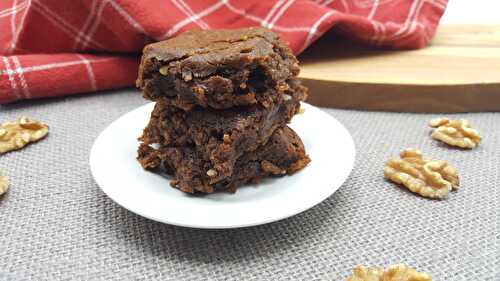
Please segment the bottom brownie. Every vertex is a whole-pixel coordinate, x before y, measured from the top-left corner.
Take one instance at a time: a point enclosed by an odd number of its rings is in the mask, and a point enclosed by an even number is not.
[[[210,182],[211,165],[210,161],[205,161],[193,147],[164,147],[156,148],[143,144],[138,149],[138,160],[145,169],[163,171],[174,176],[171,185],[187,193],[211,193],[217,190],[226,190],[234,193],[237,187],[250,182],[257,182],[268,175],[279,176],[296,172],[306,166],[311,161],[305,153],[303,143],[293,130],[285,126],[276,130],[267,143],[254,151],[245,153],[236,161],[233,173],[230,177],[215,183]]]

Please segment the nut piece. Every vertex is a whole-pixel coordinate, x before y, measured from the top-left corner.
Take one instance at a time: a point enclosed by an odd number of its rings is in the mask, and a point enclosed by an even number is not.
[[[168,73],[169,67],[167,66],[162,66],[161,68],[160,66],[159,72],[161,75],[166,76]]]
[[[281,83],[278,87],[278,91],[282,92],[286,91],[290,89],[289,85],[286,83],[282,84]]]
[[[368,268],[362,266],[358,266],[353,269],[353,275],[345,281],[432,281],[432,278],[427,274],[418,272],[414,269],[402,264],[396,265],[391,265],[385,272],[383,268],[378,267]]]
[[[427,274],[418,272],[414,269],[403,264],[399,264],[397,265],[392,265],[384,272],[382,280],[387,281],[430,281],[433,279]]]
[[[280,168],[271,162],[267,160],[263,160],[261,163],[261,167],[263,170],[264,171],[270,173],[274,175],[283,175],[287,173],[287,171],[283,169]]]
[[[26,117],[21,117],[15,122],[6,122],[0,125],[0,154],[2,154],[14,150],[20,149],[27,145],[28,143],[35,142],[45,137],[48,133],[48,126],[38,121],[30,119]]]
[[[478,134],[477,130],[473,129],[468,121],[463,119],[459,120],[450,120],[447,118],[438,118],[430,121],[429,124],[430,127],[436,128],[433,132],[431,136],[432,138],[443,142],[449,145],[464,148],[471,149],[477,146],[481,140],[481,136]]]
[[[363,266],[356,266],[353,270],[353,275],[349,277],[348,277],[346,281],[383,281],[382,276],[384,272],[384,268],[378,267],[367,268]]]
[[[214,169],[210,169],[205,173],[210,177],[215,177],[217,175],[217,171]]]
[[[229,134],[225,133],[223,135],[223,143],[228,144],[229,144],[233,141],[231,141],[231,136]]]
[[[400,153],[401,159],[391,159],[387,161],[384,167],[384,177],[392,181],[405,186],[411,191],[424,197],[441,199],[446,197],[452,189],[458,189],[459,183],[459,179],[457,170],[445,161],[424,158],[421,151],[413,149],[407,149]]]
[[[0,196],[7,192],[7,191],[9,187],[9,178],[0,174]]]

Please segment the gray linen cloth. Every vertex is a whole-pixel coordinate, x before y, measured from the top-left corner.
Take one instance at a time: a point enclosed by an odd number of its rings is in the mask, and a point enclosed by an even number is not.
[[[167,225],[148,220],[121,208],[103,194],[93,180],[89,170],[89,151],[96,136],[111,122],[125,113],[147,102],[134,89],[72,97],[25,102],[0,107],[0,121],[12,120],[22,115],[39,119],[50,125],[50,137],[20,151],[0,156],[0,170],[9,175],[12,181],[11,189],[0,201],[0,280],[285,280],[344,280],[356,264],[385,266],[403,262],[432,275],[435,280],[500,280],[500,113],[447,115],[469,119],[485,139],[478,148],[470,151],[451,149],[431,139],[426,125],[429,119],[438,115],[365,112],[346,110],[324,109],[348,127],[356,143],[357,155],[355,167],[350,177],[335,194],[314,208],[291,218],[262,226],[228,230],[197,230]],[[460,170],[462,188],[442,201],[428,200],[414,195],[384,180],[382,170],[384,161],[406,147],[421,148],[427,155],[448,160]]]

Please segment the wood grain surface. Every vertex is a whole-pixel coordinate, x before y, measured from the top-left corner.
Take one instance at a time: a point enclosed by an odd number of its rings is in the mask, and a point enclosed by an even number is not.
[[[355,109],[412,112],[459,112],[500,111],[500,25],[442,25],[430,45],[425,49],[401,51],[382,49],[376,49],[342,39],[337,35],[325,36],[300,56],[301,70],[300,76],[311,91],[309,102],[320,106]]]

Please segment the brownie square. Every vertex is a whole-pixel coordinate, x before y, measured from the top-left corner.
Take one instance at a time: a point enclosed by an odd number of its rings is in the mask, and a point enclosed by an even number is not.
[[[147,145],[158,144],[165,146],[192,146],[198,151],[198,155],[211,164],[212,181],[217,182],[232,175],[235,162],[240,156],[246,152],[254,150],[261,145],[267,142],[269,138],[277,128],[285,126],[300,109],[300,99],[304,97],[303,88],[298,87],[296,92],[288,91],[283,100],[266,108],[260,105],[256,105],[218,110],[207,108],[198,108],[190,111],[186,111],[158,102],[152,112],[150,121],[139,140]]]
[[[160,145],[158,149],[145,144],[140,145],[138,159],[144,168],[151,170],[161,170],[174,176],[171,185],[187,193],[211,193],[217,190],[226,190],[234,193],[237,187],[250,182],[257,182],[268,175],[281,176],[294,173],[307,165],[310,161],[304,150],[303,143],[293,130],[285,126],[274,131],[268,142],[249,152],[245,153],[238,158],[235,164],[233,173],[228,177],[215,183],[210,175],[213,163],[205,159],[204,155],[192,146],[170,147]]]
[[[276,34],[266,28],[247,28],[234,30],[210,30],[188,31],[172,39],[148,45],[144,48],[136,87],[141,88],[144,98],[154,101],[159,101],[186,110],[190,110],[196,106],[208,107],[219,109],[259,103],[267,107],[271,104],[279,101],[281,94],[288,89],[299,72],[298,61],[287,46],[279,38]]]

